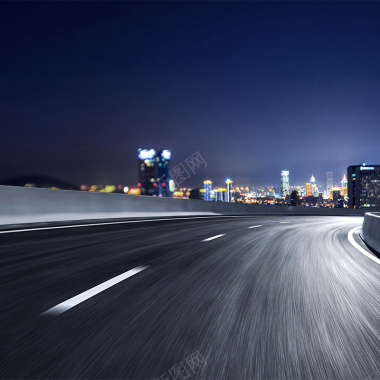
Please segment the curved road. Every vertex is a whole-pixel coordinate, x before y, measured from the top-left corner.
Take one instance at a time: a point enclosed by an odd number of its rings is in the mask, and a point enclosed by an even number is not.
[[[380,265],[368,258],[351,245],[347,237],[349,230],[362,224],[362,218],[354,217],[257,216],[253,217],[221,217],[165,220],[0,233],[1,263],[0,269],[2,302],[1,315],[2,354],[0,366],[1,378],[11,379],[259,379],[380,379]],[[77,303],[54,314],[55,307],[72,301],[73,296]],[[356,241],[365,248],[356,233]],[[138,274],[130,271],[138,267]],[[125,278],[114,278],[126,273]]]

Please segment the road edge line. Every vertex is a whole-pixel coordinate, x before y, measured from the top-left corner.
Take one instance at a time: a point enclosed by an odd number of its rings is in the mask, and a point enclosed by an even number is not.
[[[349,241],[353,247],[354,247],[360,252],[366,256],[370,259],[378,264],[380,264],[380,260],[376,257],[364,249],[359,245],[356,243],[353,237],[353,235],[355,231],[360,229],[361,227],[361,226],[353,228],[349,231],[347,236]]]

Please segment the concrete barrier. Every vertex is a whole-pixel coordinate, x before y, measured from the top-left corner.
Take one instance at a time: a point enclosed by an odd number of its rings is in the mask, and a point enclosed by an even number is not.
[[[362,232],[362,237],[366,244],[379,253],[380,253],[380,213],[366,213],[364,217]]]
[[[112,218],[159,217],[168,216],[213,215],[263,215],[267,214],[276,215],[335,215],[339,216],[354,215],[361,216],[365,214],[362,210],[335,209],[301,207],[273,205],[260,205],[214,202],[208,202],[197,200],[178,199],[103,193],[18,187],[0,186],[0,225],[27,223]]]

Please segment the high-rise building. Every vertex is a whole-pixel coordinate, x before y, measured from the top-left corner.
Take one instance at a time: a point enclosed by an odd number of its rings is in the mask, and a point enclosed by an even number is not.
[[[298,192],[295,190],[294,189],[291,193],[290,197],[291,199],[291,205],[294,206],[299,206],[300,204],[300,200]]]
[[[212,181],[208,180],[205,180],[204,183],[204,200],[207,201],[211,201],[212,185]]]
[[[221,189],[219,188],[215,188],[214,191],[214,200],[217,201],[221,201]]]
[[[138,150],[139,166],[139,182],[138,186],[140,189],[142,195],[153,195],[163,197],[161,196],[167,197],[171,195],[171,180],[169,171],[170,169],[170,164],[171,154],[170,150],[165,149],[157,152],[153,149],[140,149]]]
[[[312,174],[310,181],[311,187],[311,196],[317,197],[319,196],[319,192],[317,187],[315,178]]]
[[[332,187],[330,190],[330,199],[332,199],[334,201],[338,201],[341,197],[342,189],[339,187]]]
[[[223,202],[228,202],[228,200],[227,189],[225,188],[221,188],[220,191],[220,195],[221,199],[219,199]]]
[[[156,155],[156,151],[153,149],[141,149],[141,147],[138,151],[139,165],[139,180],[138,187],[140,188],[141,194],[146,195],[153,195],[155,192],[155,188],[157,185],[156,180],[157,182],[156,164],[155,159]]]
[[[229,179],[227,179],[226,182],[226,188],[227,186],[226,193],[227,191],[226,196],[226,202],[232,202],[232,183],[234,182]]]
[[[327,173],[326,171],[326,190],[329,195],[330,191],[330,190],[333,186],[333,173],[332,171],[328,171]]]
[[[364,208],[370,210],[375,210],[380,209],[380,165],[367,165],[364,163],[361,165],[349,166],[347,171],[348,189],[348,208]]]
[[[344,175],[341,182],[341,195],[345,198],[347,198],[348,194],[348,190],[347,185],[348,187],[348,182],[346,176],[347,175]]]
[[[169,197],[171,196],[171,188],[170,190],[171,184],[175,181],[171,180],[169,169],[170,170],[171,151],[167,149],[164,149],[157,152],[156,160],[157,168],[157,190],[156,195],[160,196]]]
[[[281,197],[285,199],[286,196],[289,195],[289,171],[283,170],[281,173]]]
[[[311,183],[306,183],[306,197],[312,196],[311,195]]]

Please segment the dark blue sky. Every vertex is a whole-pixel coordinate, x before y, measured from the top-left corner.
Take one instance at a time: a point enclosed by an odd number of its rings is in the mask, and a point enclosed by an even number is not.
[[[322,2],[1,2],[0,7],[0,122],[2,133],[0,144],[0,179],[35,173],[57,177],[77,183],[137,183],[137,148],[168,148],[172,150],[174,165],[198,150],[209,165],[187,181],[185,185],[200,185],[207,176],[217,184],[229,176],[238,184],[259,185],[270,184],[279,185],[281,169],[290,170],[290,184],[305,183],[313,172],[318,182],[325,182],[325,171],[333,170],[337,183],[348,166],[364,162],[380,164],[380,2]]]

